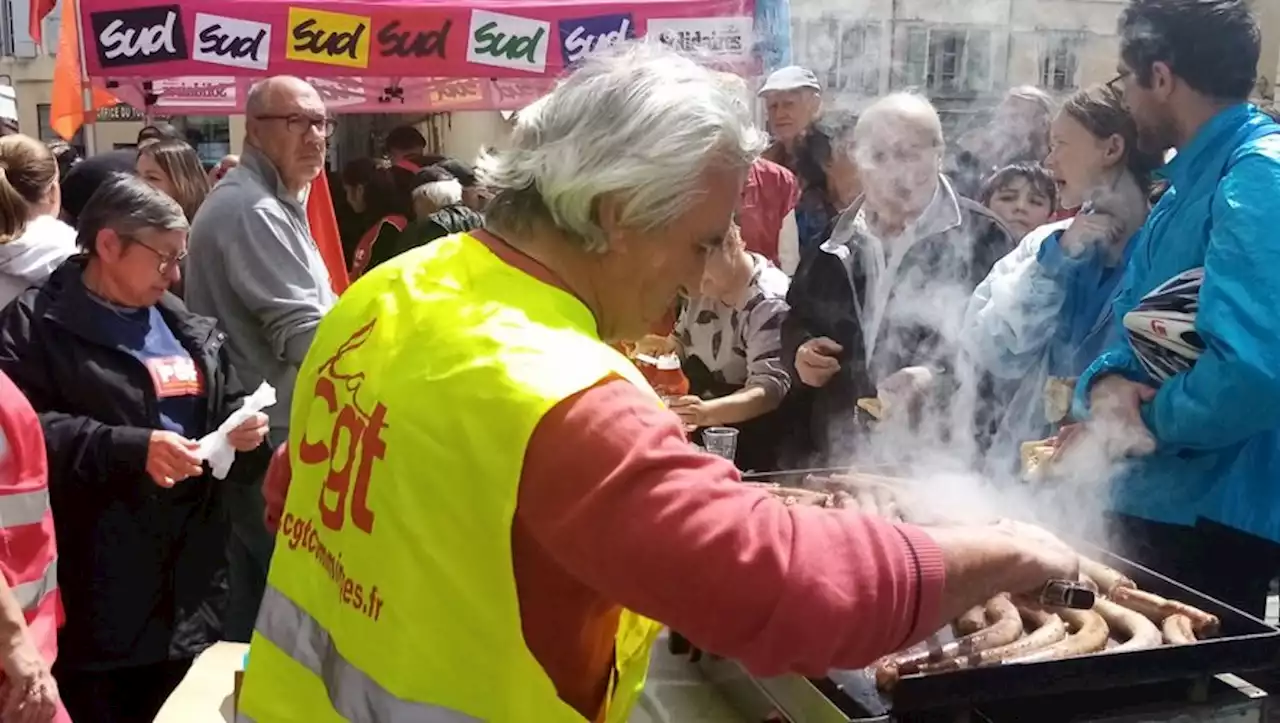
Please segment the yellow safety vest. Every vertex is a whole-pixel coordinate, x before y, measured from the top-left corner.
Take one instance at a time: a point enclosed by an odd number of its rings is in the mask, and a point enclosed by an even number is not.
[[[524,642],[511,553],[511,529],[526,446],[541,417],[561,401],[614,373],[653,393],[645,380],[626,359],[599,339],[592,313],[577,298],[506,264],[474,237],[463,234],[442,239],[381,266],[348,290],[321,325],[298,376],[291,420],[292,479],[240,699],[240,720],[260,723],[525,721],[583,723],[584,718],[564,702]],[[625,722],[643,686],[658,624],[624,610],[616,633],[614,682],[605,718],[610,723]]]

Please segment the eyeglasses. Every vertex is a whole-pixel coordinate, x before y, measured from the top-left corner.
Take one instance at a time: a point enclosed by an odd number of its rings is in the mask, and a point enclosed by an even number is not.
[[[287,115],[262,115],[254,116],[256,120],[269,121],[284,121],[289,132],[298,135],[302,135],[312,128],[317,129],[323,137],[328,138],[332,136],[336,129],[336,121],[331,118],[317,118],[300,114],[289,114]]]
[[[1117,94],[1123,94],[1124,90],[1123,83],[1126,80],[1132,75],[1132,71],[1126,70],[1119,73],[1113,78],[1105,83],[1108,89]]]
[[[139,246],[149,251],[156,256],[159,261],[157,269],[160,276],[165,276],[173,269],[175,265],[179,264],[187,258],[188,253],[185,249],[181,252],[177,254],[170,254],[162,252],[142,242],[135,239],[129,239],[133,245]]]

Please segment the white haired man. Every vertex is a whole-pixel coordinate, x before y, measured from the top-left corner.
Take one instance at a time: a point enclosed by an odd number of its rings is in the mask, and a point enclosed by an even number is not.
[[[848,463],[847,441],[855,430],[855,403],[860,398],[879,397],[886,406],[918,410],[909,418],[914,432],[931,434],[933,442],[946,442],[948,429],[958,438],[974,438],[967,428],[983,420],[965,419],[958,433],[949,414],[959,392],[977,393],[977,384],[960,384],[966,373],[953,332],[960,327],[968,297],[998,259],[1014,247],[1008,232],[990,211],[958,194],[940,171],[945,146],[939,116],[926,98],[910,94],[894,94],[879,101],[865,111],[854,130],[853,156],[863,183],[863,197],[841,215],[829,239],[801,265],[788,294],[791,311],[783,327],[783,359],[791,365],[811,426],[802,453],[823,455],[833,464]],[[937,403],[919,408],[926,399]]]
[[[773,141],[764,153],[764,158],[787,168],[795,173],[794,154],[797,143],[820,114],[822,109],[822,91],[816,75],[809,69],[798,66],[789,66],[777,70],[768,77],[758,93],[765,103],[768,129]]]
[[[265,380],[276,389],[279,403],[268,409],[273,445],[287,440],[294,377],[322,317],[335,300],[327,270],[311,234],[304,200],[323,167],[327,140],[334,128],[317,90],[301,79],[280,75],[254,84],[246,100],[246,144],[238,165],[230,170],[209,194],[192,223],[184,299],[193,311],[217,319],[227,338],[231,358],[246,388],[252,389]],[[232,594],[226,634],[229,640],[248,640],[264,585],[274,541],[263,526],[263,504],[257,479],[250,483],[235,485],[229,501],[233,523],[230,552]],[[242,469],[250,478],[266,471]]]
[[[1049,578],[1076,576],[1076,557],[1046,534],[1025,528],[924,530],[861,516],[854,511],[794,507],[745,484],[730,462],[696,451],[684,438],[682,426],[629,362],[605,342],[642,336],[682,289],[698,288],[709,255],[723,244],[748,169],[763,143],[742,100],[725,91],[711,71],[657,46],[630,44],[587,59],[534,110],[522,112],[509,150],[481,162],[481,177],[495,191],[484,230],[445,238],[386,263],[349,289],[322,324],[300,375],[291,448],[292,484],[281,518],[281,534],[239,704],[245,718],[263,721],[388,720],[625,722],[643,683],[657,621],[672,625],[709,650],[740,659],[762,674],[861,666],[928,633],[995,591],[1037,589]]]

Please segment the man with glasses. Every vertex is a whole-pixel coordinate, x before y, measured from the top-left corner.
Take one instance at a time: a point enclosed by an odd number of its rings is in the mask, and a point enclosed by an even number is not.
[[[1276,235],[1274,206],[1280,195],[1280,125],[1246,100],[1254,88],[1261,44],[1259,26],[1246,0],[1131,0],[1120,21],[1121,52],[1118,73],[1108,84],[1122,92],[1139,131],[1138,145],[1148,152],[1178,151],[1161,174],[1170,185],[1137,236],[1124,283],[1115,303],[1115,319],[1123,319],[1146,295],[1181,273],[1203,268],[1203,279],[1191,310],[1202,354],[1185,372],[1157,374],[1142,364],[1134,347],[1125,340],[1103,354],[1082,376],[1076,389],[1078,412],[1133,457],[1113,483],[1111,506],[1116,536],[1138,562],[1260,618],[1265,614],[1268,587],[1280,564],[1280,498],[1275,481],[1280,472],[1280,298],[1280,236]]]
[[[216,318],[227,333],[231,356],[247,389],[266,381],[276,388],[278,401],[270,410],[272,444],[286,441],[294,379],[321,319],[335,301],[327,271],[307,222],[306,196],[324,166],[327,140],[335,128],[316,89],[297,77],[277,76],[258,82],[249,91],[245,108],[247,137],[240,161],[210,193],[192,223],[185,298],[193,311]],[[269,565],[273,541],[264,526],[263,502],[258,484],[240,487],[232,501],[233,534],[231,539],[232,605],[227,632],[229,639],[248,642]]]

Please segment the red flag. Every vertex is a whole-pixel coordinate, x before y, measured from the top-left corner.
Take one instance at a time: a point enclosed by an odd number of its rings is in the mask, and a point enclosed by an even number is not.
[[[341,294],[349,284],[345,259],[326,173],[322,168],[321,174],[312,183],[307,206],[307,214],[312,236],[320,252],[330,276],[333,289],[336,294]]]
[[[64,0],[60,24],[59,45],[55,63],[50,112],[50,127],[64,139],[70,141],[85,122],[84,96],[79,51],[79,38],[76,20],[77,0]],[[92,87],[91,112],[120,103],[113,95],[99,87]]]
[[[42,39],[42,31],[43,21],[55,8],[57,0],[29,0],[29,33],[35,43],[39,44]],[[74,24],[74,9],[69,14]],[[66,7],[63,14],[68,14]]]

